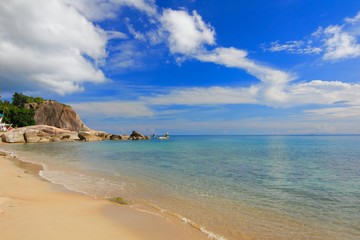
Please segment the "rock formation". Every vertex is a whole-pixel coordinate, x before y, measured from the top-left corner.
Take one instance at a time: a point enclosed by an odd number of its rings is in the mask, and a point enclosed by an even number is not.
[[[8,143],[38,143],[60,141],[91,141],[114,140],[147,140],[152,138],[149,136],[145,136],[134,130],[131,135],[123,135],[109,134],[105,132],[92,130],[85,125],[78,114],[73,110],[71,106],[60,103],[56,101],[45,101],[41,103],[27,103],[23,106],[28,109],[35,109],[35,114],[34,119],[37,125],[14,129],[14,130],[0,134],[0,141]]]
[[[78,114],[73,110],[71,106],[60,103],[56,101],[45,101],[41,103],[33,106],[28,107],[34,107],[35,113],[34,119],[37,125],[46,125],[53,126],[59,128],[66,129],[77,132],[82,131],[93,131],[85,125]]]
[[[130,139],[135,140],[142,140],[146,139],[145,136],[140,133],[136,131],[132,131],[132,134],[130,135]]]
[[[80,131],[78,134],[78,136],[80,140],[89,142],[90,141],[101,141],[105,139],[106,133],[105,134],[101,134],[104,132],[96,132],[84,131]]]
[[[138,132],[133,131],[131,135],[124,135],[108,134],[102,131],[82,131],[76,132],[65,129],[58,128],[53,126],[43,125],[36,125],[27,127],[17,128],[8,132],[4,132],[0,134],[0,141],[8,143],[35,143],[58,142],[87,141],[86,142],[92,141],[113,140],[149,140],[152,138],[149,136],[145,136]]]
[[[112,135],[111,135],[109,139],[112,140],[123,140],[123,137],[120,135],[114,134]]]
[[[79,140],[78,135],[77,137],[77,132],[71,132],[71,131],[58,128],[52,126],[42,125],[38,125],[34,126],[19,128],[13,130],[2,134],[2,141],[8,143],[42,143],[46,142],[65,141],[72,141]]]

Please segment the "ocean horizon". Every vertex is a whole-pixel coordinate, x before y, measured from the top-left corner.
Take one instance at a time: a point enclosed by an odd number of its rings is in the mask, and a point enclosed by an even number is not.
[[[293,135],[176,135],[167,140],[83,142],[36,144],[18,144],[6,145],[7,150],[15,152],[22,160],[42,164],[44,168],[40,175],[51,182],[65,186],[69,189],[98,198],[124,197],[133,208],[144,209],[160,215],[177,217],[203,232],[213,239],[358,239],[360,232],[360,175],[360,135],[291,134]]]

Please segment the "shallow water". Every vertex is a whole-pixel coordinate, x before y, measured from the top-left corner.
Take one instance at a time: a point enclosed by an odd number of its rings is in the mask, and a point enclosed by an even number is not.
[[[191,223],[205,232],[218,239],[296,239],[360,239],[360,136],[174,136],[168,141],[119,141],[36,144],[18,145],[7,145],[15,151],[24,159],[43,163],[47,169],[41,175],[53,182],[62,184],[71,189],[99,197],[122,196],[132,201],[134,205],[142,205],[153,206],[164,214],[176,215]]]

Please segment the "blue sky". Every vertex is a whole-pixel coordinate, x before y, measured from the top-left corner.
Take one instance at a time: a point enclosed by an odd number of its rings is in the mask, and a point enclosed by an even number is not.
[[[353,0],[340,1],[278,0],[231,1],[199,0],[162,1],[148,0],[14,0],[0,3],[0,66],[1,96],[9,99],[14,91],[60,101],[74,107],[89,127],[114,133],[126,133],[136,130],[149,134],[169,131],[173,134],[305,134],[360,133],[360,2]]]

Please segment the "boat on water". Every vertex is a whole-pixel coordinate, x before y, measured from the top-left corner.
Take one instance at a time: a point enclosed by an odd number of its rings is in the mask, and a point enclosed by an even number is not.
[[[163,136],[158,137],[159,140],[166,140],[170,139],[170,135],[168,132]]]

